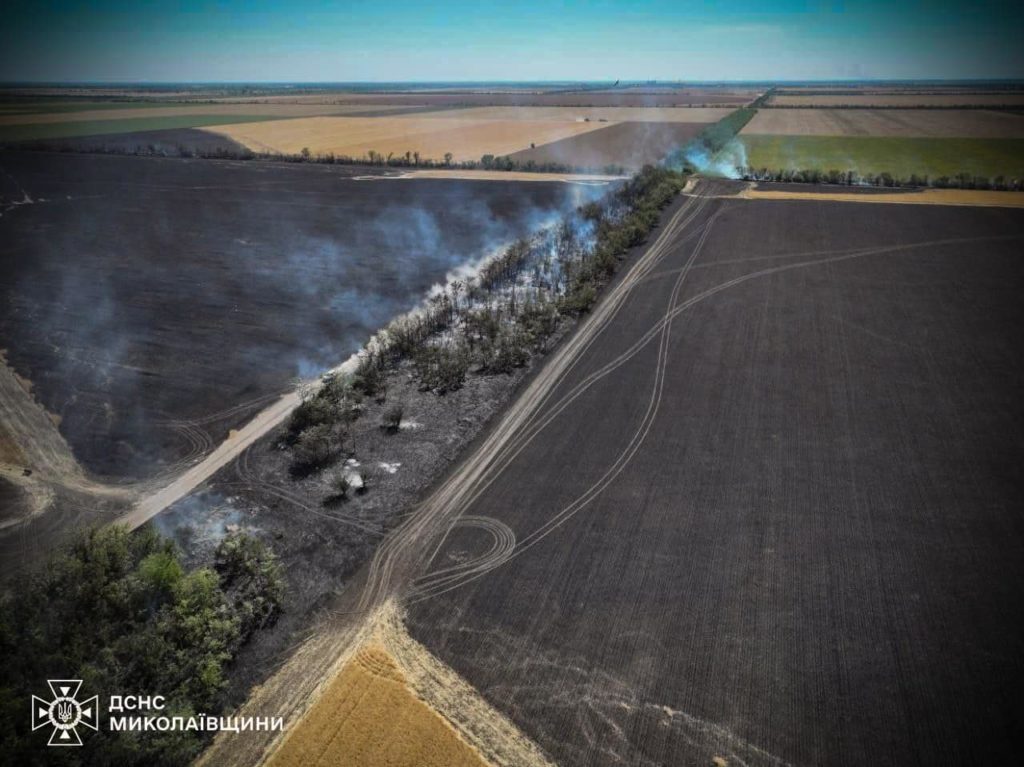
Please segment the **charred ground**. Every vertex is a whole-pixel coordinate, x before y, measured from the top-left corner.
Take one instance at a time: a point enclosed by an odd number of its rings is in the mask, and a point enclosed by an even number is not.
[[[7,152],[0,155],[4,209],[0,224],[5,293],[0,322],[0,345],[14,370],[33,382],[36,397],[61,420],[60,427],[81,462],[95,474],[123,477],[152,475],[199,456],[259,408],[265,398],[344,359],[394,315],[415,305],[449,270],[535,227],[541,219],[587,198],[596,191],[559,183],[528,184],[434,180],[373,181],[380,172],[366,169],[87,155]]]
[[[411,605],[409,621],[415,637],[470,681],[562,764],[708,764],[716,755],[749,764],[956,764],[1009,759],[1015,748],[1024,633],[1017,616],[1024,580],[1019,500],[1024,414],[1020,394],[1023,271],[1019,259],[1024,217],[1012,210],[719,200],[707,208],[704,224],[718,214],[674,301],[669,297],[698,241],[693,230],[630,301],[583,362],[561,383],[551,402],[624,353],[673,306],[694,302],[675,319],[660,369],[658,343],[651,343],[584,392],[501,473],[469,511],[514,534],[516,552],[499,567]],[[637,433],[652,400],[658,407],[636,455],[602,492],[559,525],[555,515],[597,484]],[[457,527],[433,563],[436,570],[485,555],[494,535],[469,525]]]

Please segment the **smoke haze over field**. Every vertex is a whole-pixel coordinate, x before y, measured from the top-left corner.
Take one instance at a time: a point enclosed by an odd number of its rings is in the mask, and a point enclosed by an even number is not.
[[[533,229],[605,190],[565,184],[410,180],[354,181],[346,169],[321,166],[278,166],[95,156],[6,153],[0,156],[5,175],[4,200],[27,192],[36,203],[11,210],[0,217],[5,299],[0,317],[0,348],[8,348],[10,365],[34,382],[36,396],[61,419],[61,428],[79,457],[93,472],[121,476],[146,475],[202,453],[254,412],[252,408],[214,415],[289,387],[297,377],[309,377],[343,361],[391,318],[416,306],[429,289],[454,269]],[[189,419],[203,419],[198,434]]]

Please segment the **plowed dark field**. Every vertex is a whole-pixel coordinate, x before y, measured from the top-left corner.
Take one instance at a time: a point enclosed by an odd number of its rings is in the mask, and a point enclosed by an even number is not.
[[[639,168],[646,164],[659,162],[673,150],[685,144],[706,128],[706,124],[680,123],[626,122],[522,151],[510,155],[511,159],[523,163],[532,160],[538,163],[559,163],[576,167],[599,169],[612,164],[632,168]]]
[[[1019,752],[1024,653],[1024,525],[1019,506],[1024,493],[1024,346],[1024,216],[1019,211],[976,208],[712,199],[550,397],[537,421],[551,418],[472,506],[473,523],[456,526],[433,562],[435,572],[461,562],[462,579],[426,578],[407,619],[415,636],[465,677],[563,765],[704,765],[721,756],[729,764],[874,765],[1007,764]]]
[[[14,371],[33,382],[36,397],[61,420],[60,427],[81,462],[96,474],[122,477],[145,476],[203,454],[298,377],[308,377],[344,360],[393,316],[416,305],[453,268],[550,220],[557,212],[603,192],[603,188],[554,183],[476,182],[461,180],[358,180],[368,170],[332,166],[8,152],[0,153],[0,345]]]

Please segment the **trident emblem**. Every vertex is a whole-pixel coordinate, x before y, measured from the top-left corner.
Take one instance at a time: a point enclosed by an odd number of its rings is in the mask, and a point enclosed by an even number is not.
[[[78,724],[96,731],[98,724],[98,695],[81,702],[75,699],[82,684],[82,680],[47,680],[53,698],[48,701],[32,695],[32,731],[48,725],[53,728],[48,746],[81,746],[82,742],[76,730]]]

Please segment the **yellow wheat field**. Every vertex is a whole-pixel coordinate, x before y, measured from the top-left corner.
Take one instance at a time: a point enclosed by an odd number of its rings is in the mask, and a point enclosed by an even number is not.
[[[470,119],[573,122],[585,119],[610,122],[662,122],[707,123],[716,122],[734,111],[734,107],[713,108],[695,107],[587,107],[553,106],[482,106],[458,109],[457,113],[442,111],[426,113],[419,116],[430,118],[457,117],[461,119]]]
[[[306,147],[314,154],[332,154],[361,159],[373,151],[386,156],[390,153],[398,156],[417,151],[423,159],[441,160],[449,151],[455,161],[478,160],[483,154],[504,155],[527,148],[533,143],[537,146],[608,126],[610,123],[542,120],[493,120],[415,116],[400,117],[315,117],[286,120],[220,125],[204,129],[225,136],[257,152],[299,153]]]
[[[900,191],[859,194],[854,192],[830,191],[811,191],[807,192],[770,189],[759,189],[755,187],[742,190],[737,196],[745,199],[832,201],[878,204],[919,204],[992,207],[1024,208],[1024,192],[1013,192],[986,190],[952,189],[925,189],[917,191]]]
[[[285,740],[265,763],[271,767],[486,767],[487,763],[455,731],[447,722],[413,694],[407,685],[403,674],[385,650],[378,645],[372,644],[362,648],[332,681],[316,704],[291,731]]]

